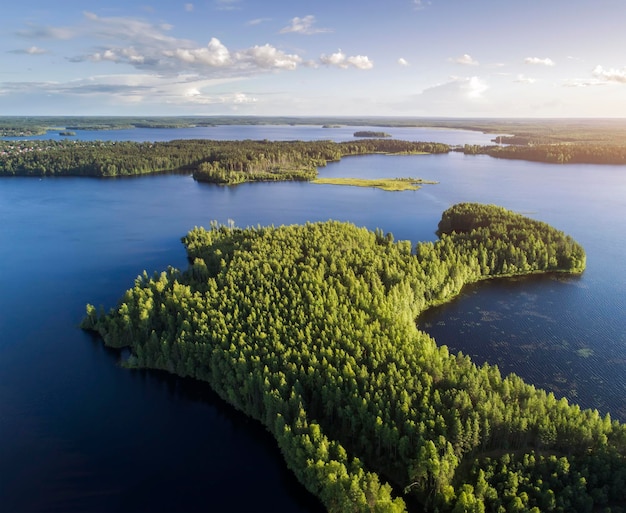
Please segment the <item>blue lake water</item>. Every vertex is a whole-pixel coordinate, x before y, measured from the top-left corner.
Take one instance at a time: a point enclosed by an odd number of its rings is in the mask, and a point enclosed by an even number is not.
[[[422,127],[389,127],[373,128],[369,126],[339,126],[335,128],[324,128],[320,125],[219,125],[210,127],[168,128],[141,128],[110,130],[73,130],[76,135],[69,137],[59,135],[60,130],[50,131],[46,135],[22,137],[5,137],[4,140],[84,140],[145,141],[168,141],[174,139],[253,140],[273,140],[277,141],[296,140],[308,141],[313,140],[332,140],[337,142],[355,140],[354,134],[356,131],[369,130],[383,131],[396,139],[414,141],[437,142],[448,144],[488,144],[496,135],[458,129],[445,129]]]
[[[479,363],[487,361],[576,402],[626,421],[626,218],[626,175],[624,167],[581,165],[559,166],[453,153],[448,155],[350,157],[321,169],[321,176],[415,176],[440,182],[413,192],[391,193],[374,189],[298,183],[245,184],[230,188],[196,183],[191,177],[174,175],[102,180],[82,178],[5,178],[0,184],[0,511],[320,511],[320,505],[298,484],[283,463],[274,442],[263,429],[223,404],[204,385],[159,373],[126,371],[117,365],[119,355],[77,328],[87,302],[111,307],[139,273],[187,266],[181,238],[192,226],[234,220],[237,225],[286,224],[335,219],[392,232],[396,239],[433,240],[442,210],[459,201],[493,202],[551,224],[575,237],[587,250],[588,268],[581,277],[539,277],[483,283],[469,288],[454,302],[426,313],[417,323],[443,344],[471,355]],[[289,139],[303,138],[298,127],[268,127],[293,133]],[[245,126],[238,138],[272,138],[267,134],[253,137]],[[461,136],[442,132],[438,141]],[[340,129],[316,129],[326,134]]]

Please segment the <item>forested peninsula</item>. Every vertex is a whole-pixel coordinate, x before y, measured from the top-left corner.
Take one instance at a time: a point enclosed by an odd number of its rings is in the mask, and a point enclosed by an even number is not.
[[[382,139],[370,139],[336,143],[331,141],[251,141],[178,140],[162,142],[46,141],[0,141],[0,176],[70,176],[115,177],[165,172],[191,172],[197,181],[229,185],[252,181],[309,180],[317,178],[317,168],[347,156],[377,153],[398,154],[447,153],[451,147],[440,143],[399,141]]]
[[[452,354],[416,327],[416,318],[428,307],[452,299],[465,284],[484,279],[538,272],[581,273],[586,265],[584,249],[568,236],[550,226],[492,205],[458,204],[443,213],[436,243],[394,242],[393,236],[338,222],[244,229],[213,224],[208,230],[196,227],[183,238],[191,265],[184,272],[172,268],[150,277],[145,272],[109,313],[88,304],[83,328],[98,332],[109,347],[129,347],[128,367],[153,368],[206,381],[228,402],[265,425],[274,436],[287,463],[306,488],[319,497],[330,512],[400,512],[405,510],[438,512],[566,512],[619,511],[626,500],[626,427],[594,410],[582,410],[511,375],[503,377],[494,365],[477,366],[463,354]]]
[[[519,159],[564,164],[571,163],[626,164],[626,146],[579,143],[532,145],[487,146],[467,145],[456,147],[434,142],[415,142],[386,139],[361,139],[348,142],[316,141],[253,141],[177,140],[166,142],[139,142],[54,140],[38,141],[0,141],[0,176],[65,176],[118,177],[167,172],[191,173],[197,181],[228,185],[246,182],[290,180],[310,181],[318,177],[318,168],[347,156],[381,153],[386,154],[437,154],[460,151],[470,155],[483,154],[498,158]]]
[[[551,144],[533,144],[517,145],[513,144],[504,146],[496,145],[483,146],[475,145],[466,145],[458,150],[468,154],[485,154],[496,158],[513,159],[560,164],[603,164],[626,165],[626,145],[577,143],[553,143]]]

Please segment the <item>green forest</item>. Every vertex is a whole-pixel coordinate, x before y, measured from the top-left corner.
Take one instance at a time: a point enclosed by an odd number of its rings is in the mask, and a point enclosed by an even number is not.
[[[185,271],[170,268],[160,274],[140,276],[110,312],[88,305],[82,328],[98,332],[108,346],[130,348],[127,367],[160,369],[205,381],[231,405],[263,423],[275,438],[288,465],[307,489],[320,498],[329,512],[395,512],[408,511],[449,512],[619,512],[626,501],[626,427],[594,410],[583,410],[512,375],[502,376],[495,365],[476,366],[465,354],[452,354],[416,327],[416,319],[426,308],[452,299],[465,285],[479,280],[539,272],[581,273],[585,267],[585,250],[570,237],[548,225],[496,206],[464,203],[443,212],[436,242],[394,241],[394,236],[335,221],[276,227],[239,228],[214,224],[207,229],[194,227],[183,239],[190,263]]]
[[[191,172],[197,181],[229,185],[250,181],[309,180],[317,177],[317,168],[347,156],[377,153],[400,154],[442,153],[449,152],[449,145],[437,143],[413,142],[379,139],[369,139],[337,143],[329,141],[251,141],[177,140],[166,142],[68,141],[0,141],[0,176],[66,176],[119,177],[164,172]]]
[[[622,144],[557,143],[539,144],[496,146],[465,145],[461,150],[466,154],[486,154],[496,158],[515,159],[561,164],[573,163],[594,164],[607,164],[622,165],[626,164],[626,145]]]

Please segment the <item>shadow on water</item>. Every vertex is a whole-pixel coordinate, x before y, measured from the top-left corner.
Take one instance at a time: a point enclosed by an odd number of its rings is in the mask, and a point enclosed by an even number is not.
[[[118,493],[116,511],[124,512],[149,511],[163,512],[182,511],[223,511],[288,512],[321,513],[325,510],[320,501],[306,490],[287,467],[275,440],[262,424],[237,410],[217,395],[207,383],[190,378],[182,378],[164,371],[148,369],[125,369],[121,367],[122,360],[128,356],[127,351],[105,347],[97,335],[89,334],[95,351],[105,353],[108,361],[132,383],[132,389],[139,389],[156,395],[157,408],[162,407],[164,415],[158,414],[160,432],[174,434],[176,440],[163,439],[163,448],[178,445],[184,454],[180,461],[165,451],[156,458],[156,464],[130,487]],[[180,439],[181,432],[186,432],[185,439]],[[135,457],[142,457],[139,450]]]

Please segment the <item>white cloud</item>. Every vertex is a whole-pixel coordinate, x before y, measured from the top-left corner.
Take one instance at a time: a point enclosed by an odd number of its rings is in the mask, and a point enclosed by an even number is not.
[[[330,55],[321,55],[319,60],[323,64],[329,66],[333,66],[345,69],[351,66],[363,70],[371,69],[373,66],[373,62],[366,56],[357,55],[348,57],[347,55],[340,50]]]
[[[99,38],[99,39],[115,41],[116,43],[120,41],[131,41],[135,46],[143,45],[154,48],[166,48],[180,41],[182,41],[166,34],[172,27],[167,24],[154,25],[144,21],[131,18],[117,17],[102,17],[90,12],[83,12],[86,21],[77,32]]]
[[[257,98],[248,96],[244,93],[235,93],[230,97],[231,99],[231,103],[240,104],[256,103],[258,101]]]
[[[143,71],[168,74],[194,72],[213,77],[241,76],[256,72],[265,72],[269,70],[293,70],[303,61],[299,55],[285,53],[270,45],[256,46],[231,51],[214,36],[204,48],[188,40],[171,37],[167,32],[170,27],[161,25],[157,26],[135,19],[114,17],[104,18],[92,13],[85,13],[86,26],[85,30],[104,42],[104,46],[89,54],[76,56],[68,60],[75,62],[91,61],[96,62],[108,61],[132,66]],[[105,45],[114,40],[117,45]],[[119,42],[126,43],[120,47]]]
[[[209,67],[221,67],[229,65],[232,62],[229,50],[216,38],[212,38],[207,46],[202,48],[194,48],[190,49],[182,48],[178,48],[174,50],[167,50],[163,52],[164,56],[174,58],[188,64],[196,64],[205,65]]]
[[[345,64],[346,58],[345,54],[339,50],[339,51],[328,56],[324,54],[320,57],[320,62],[327,65],[332,66],[347,67]]]
[[[514,81],[518,83],[522,83],[531,84],[535,83],[536,80],[532,78],[527,77],[522,74],[519,74]]]
[[[186,3],[184,6],[185,11],[190,12],[192,12],[194,9],[194,4],[192,3]]]
[[[593,76],[602,81],[622,83],[626,84],[626,68],[619,70],[614,68],[606,69],[599,65],[592,71]]]
[[[168,104],[189,105],[229,105],[235,109],[243,105],[250,105],[258,102],[257,98],[240,92],[236,93],[220,94],[206,94],[196,89],[189,91],[189,94],[183,98],[171,96],[164,102]]]
[[[365,70],[373,68],[373,62],[366,56],[359,55],[355,56],[351,56],[347,58],[347,62],[351,65],[359,69]]]
[[[553,60],[549,58],[528,57],[523,60],[527,64],[535,65],[554,66],[555,64]]]
[[[297,33],[306,35],[310,35],[319,33],[330,32],[330,29],[324,29],[314,28],[315,18],[313,15],[308,15],[302,18],[295,17],[291,20],[290,24],[280,30],[280,34],[289,33]]]
[[[261,46],[255,46],[239,52],[235,54],[236,62],[241,63],[250,64],[255,67],[265,69],[279,69],[294,70],[302,60],[298,55],[287,54],[268,44]]]
[[[489,88],[487,84],[481,79],[478,77],[474,76],[468,79],[461,79],[461,87],[466,93],[469,98],[476,99],[482,97],[483,93]]]
[[[36,46],[31,46],[31,47],[24,49],[11,50],[9,53],[22,54],[35,55],[39,55],[48,53],[47,50],[40,48]]]
[[[399,65],[405,67],[409,66],[409,64],[407,60],[401,57],[400,57],[397,62]]]
[[[589,87],[606,85],[608,82],[597,79],[567,79],[562,84],[563,87],[576,88],[582,88]]]
[[[211,89],[233,81],[232,79],[208,79],[193,75],[184,75],[173,78],[154,75],[137,74],[95,76],[66,82],[31,82],[27,83],[17,82],[6,82],[2,84],[2,88],[6,93],[21,94],[52,95],[71,98],[90,96],[97,97],[102,101],[114,105],[120,102],[130,102],[145,101],[157,103],[175,103],[179,104],[194,103],[254,103],[256,99],[242,93],[214,94],[207,92]]]
[[[271,18],[259,18],[250,20],[245,24],[248,26],[253,26],[261,24],[266,22],[271,21]]]
[[[421,96],[432,100],[438,103],[452,103],[461,100],[478,100],[482,98],[484,93],[489,87],[483,80],[476,76],[470,77],[452,77],[450,81],[426,89],[422,91]]]
[[[458,64],[475,66],[479,64],[479,62],[474,59],[468,54],[463,54],[463,55],[452,60]]]
[[[351,68],[366,70],[373,68],[373,62],[365,55],[347,55],[340,50],[334,54],[321,56],[317,59],[304,61],[300,54],[286,52],[269,44],[238,48],[230,48],[213,36],[204,47],[193,41],[171,36],[171,26],[164,24],[153,24],[141,19],[121,17],[104,17],[91,12],[83,12],[83,21],[70,31],[76,36],[87,36],[101,44],[90,52],[66,58],[71,62],[113,63],[131,67],[142,72],[171,77],[192,73],[205,78],[219,79],[224,78],[241,78],[272,71],[290,71],[302,66],[317,67],[323,65],[341,68]],[[300,33],[313,33],[321,31],[313,26],[315,20],[312,15],[301,19],[295,17],[290,29]],[[31,33],[52,33],[53,29],[46,27],[45,29],[31,28]],[[234,0],[221,0],[220,5],[236,5]],[[35,54],[37,47],[32,47]]]

